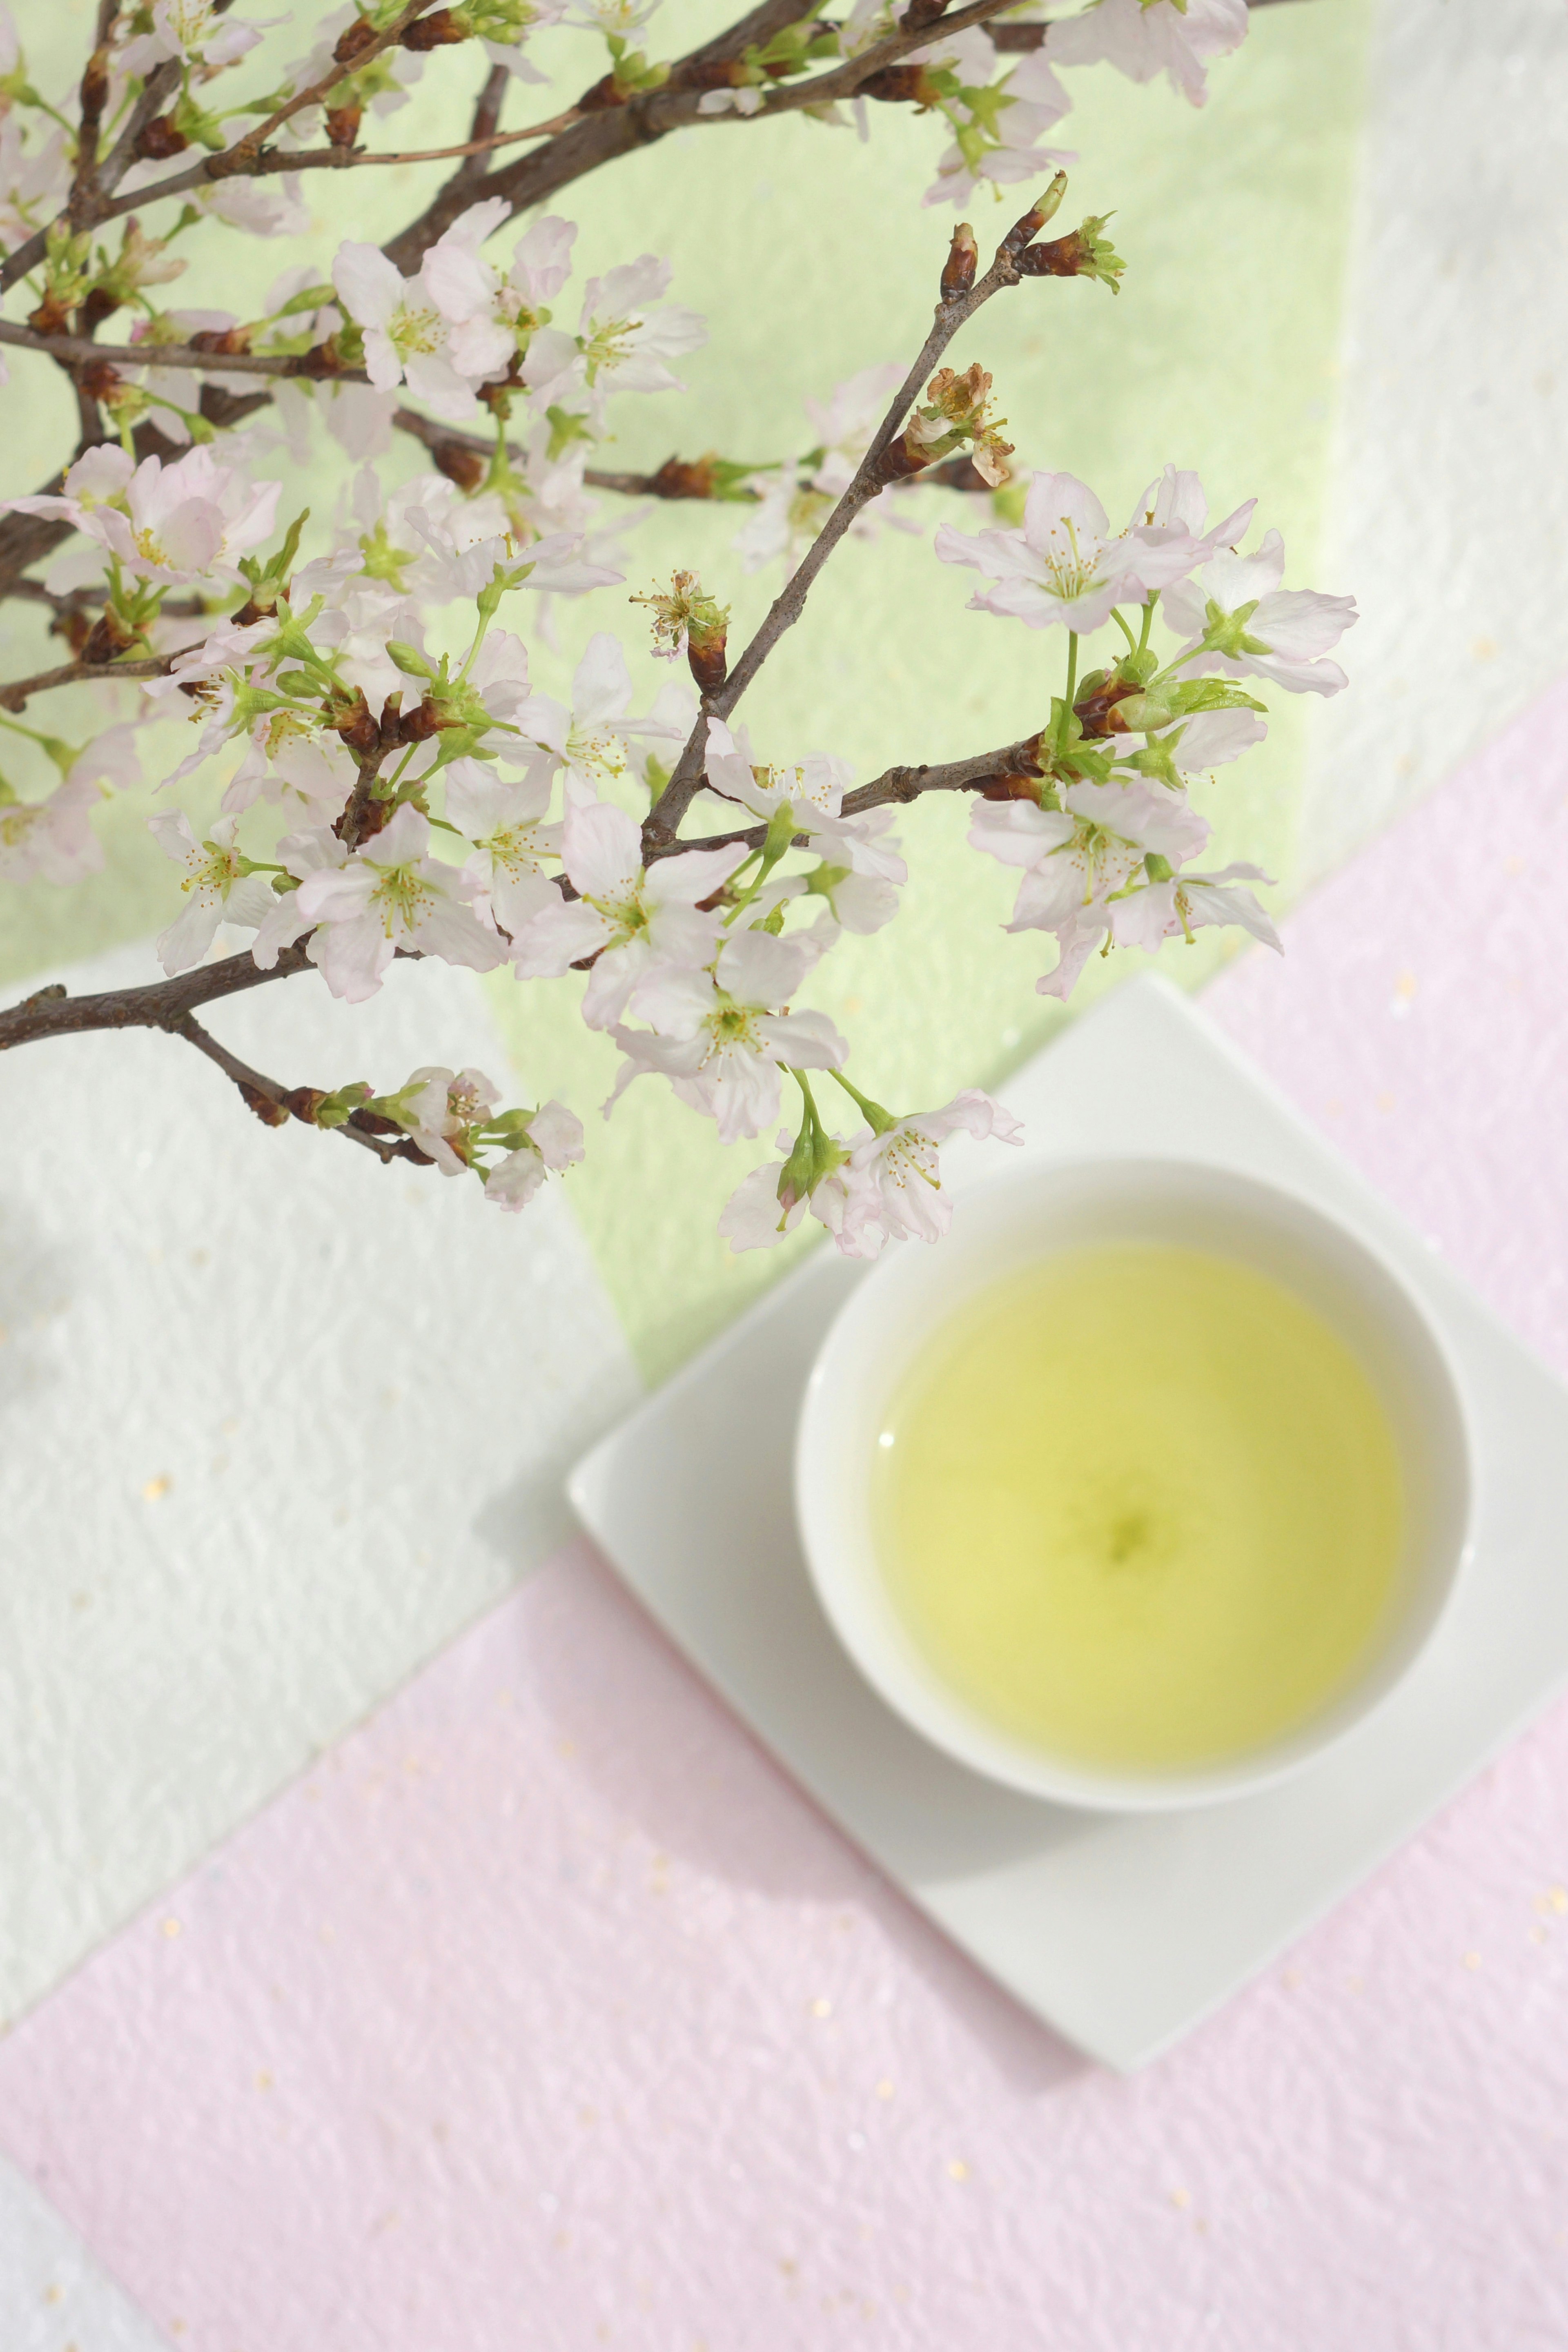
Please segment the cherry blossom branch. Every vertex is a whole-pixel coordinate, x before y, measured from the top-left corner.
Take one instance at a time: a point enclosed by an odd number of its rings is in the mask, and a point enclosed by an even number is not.
[[[1008,745],[942,765],[897,766],[844,797],[840,814],[848,818],[888,804],[905,804],[935,791],[976,791],[1011,776],[1035,773],[1039,740],[1038,733]],[[681,838],[653,844],[645,853],[649,863],[667,856],[741,845],[754,849],[763,847],[768,839],[768,826],[764,824],[696,838]],[[810,837],[803,833],[795,837],[794,847],[810,848]]]
[[[88,186],[79,183],[72,196],[72,209],[63,215],[77,228],[89,227],[179,188],[253,173],[264,143],[294,115],[320,100],[342,79],[345,64],[335,58],[330,73],[289,98],[235,145],[174,179],[117,202],[105,200],[108,186],[117,182],[134,157],[137,140],[166,95],[171,95],[179,77],[178,63],[158,68],[148,80],[133,117],[105,167]],[[437,4],[437,0],[412,0],[392,23],[354,51],[350,61],[357,71],[384,50],[398,44],[410,25]],[[17,246],[0,266],[0,292],[6,289],[45,257],[50,224]],[[265,167],[292,170],[292,163]]]
[[[267,1125],[283,1125],[291,1116],[312,1127],[319,1091],[309,1087],[289,1088],[237,1057],[195,1018],[197,1007],[313,968],[302,944],[282,950],[273,969],[259,970],[248,953],[238,954],[157,983],[72,998],[58,982],[37,991],[19,1004],[0,1013],[0,1051],[45,1038],[134,1027],[155,1028],[184,1040],[215,1063],[237,1087],[247,1105]],[[387,1162],[400,1159],[428,1166],[428,1157],[376,1114],[356,1110],[335,1130]]]
[[[0,709],[19,714],[32,695],[58,687],[86,681],[153,678],[168,675],[173,656],[153,656],[150,658],[101,663],[74,661],[0,688]]]
[[[298,354],[259,354],[246,352],[217,352],[183,344],[110,345],[80,336],[41,334],[29,328],[0,320],[0,342],[48,355],[63,365],[153,366],[213,373],[246,373],[276,377],[317,378],[329,374],[332,381],[368,383],[364,371],[324,366],[319,350]]]
[[[552,196],[567,184],[606,162],[658,141],[678,128],[760,120],[853,94],[862,81],[936,37],[985,23],[1016,0],[969,0],[968,5],[935,16],[921,12],[918,25],[906,25],[828,74],[808,77],[773,96],[754,115],[700,111],[706,87],[700,80],[700,68],[741,56],[748,47],[759,47],[805,15],[798,0],[763,0],[763,4],[714,39],[673,63],[668,80],[659,89],[585,116],[527,157],[477,180],[456,177],[438,192],[422,215],[383,249],[405,275],[416,268],[423,254],[471,203],[499,196],[517,214]]]
[[[688,461],[672,455],[654,473],[585,467],[583,478],[584,486],[629,497],[677,501],[717,501],[721,495],[714,485],[714,459],[710,457]],[[467,490],[477,488],[496,447],[493,441],[401,408],[393,413],[393,425],[427,447],[437,468]],[[920,475],[909,477],[892,488],[943,487],[970,494],[990,488],[965,455],[939,462]],[[752,503],[762,493],[736,481],[721,493],[725,503]],[[509,443],[506,452],[514,462],[521,463],[525,453]],[[755,470],[760,473],[769,469],[760,463]]]
[[[728,717],[783,635],[799,618],[815,579],[859,512],[884,488],[880,466],[931,372],[957,332],[994,294],[1021,281],[1017,259],[1045,216],[1032,211],[1012,228],[997,248],[991,268],[964,293],[939,298],[933,324],[850,481],[807,551],[721,686],[702,698],[699,717],[668,782],[643,825],[647,846],[674,840],[687,807],[701,785],[709,719]]]

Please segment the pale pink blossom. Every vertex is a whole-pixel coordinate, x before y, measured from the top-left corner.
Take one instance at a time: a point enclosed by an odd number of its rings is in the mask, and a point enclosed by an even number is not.
[[[637,990],[635,1010],[653,1024],[653,1034],[618,1026],[613,1034],[626,1057],[606,1112],[635,1076],[650,1072],[668,1076],[679,1098],[716,1119],[721,1142],[758,1134],[778,1116],[782,1065],[810,1068],[838,1068],[847,1057],[847,1045],[827,1016],[816,1011],[788,1011],[788,1003],[820,951],[806,934],[784,938],[752,929],[726,940],[713,971],[669,970],[651,971]]]
[[[691,851],[643,866],[639,828],[628,814],[606,802],[568,801],[562,834],[562,860],[578,898],[547,905],[522,926],[513,941],[513,964],[520,977],[556,977],[587,958],[595,958],[583,1003],[583,1018],[593,1028],[610,1028],[624,1013],[635,992],[656,972],[699,970],[714,957],[722,925],[721,913],[702,910],[699,903],[718,890],[748,854],[742,845],[714,851]]]
[[[238,582],[237,558],[265,542],[272,534],[280,485],[277,480],[252,485],[237,470],[218,463],[204,444],[167,466],[152,455],[137,465],[119,447],[100,444],[71,466],[59,495],[26,498],[9,502],[14,510],[64,519],[109,549],[135,575],[166,584],[188,583],[210,576]]]
[[[1208,839],[1210,827],[1179,793],[1141,778],[1101,784],[1082,782],[1067,788],[1061,810],[1041,808],[1029,800],[980,801],[973,811],[969,842],[1005,864],[1025,868],[1010,929],[1054,929],[1076,919],[1081,908],[1105,900],[1127,887],[1152,854],[1176,864],[1197,853]]]
[[[520,1211],[541,1187],[546,1171],[560,1171],[584,1158],[584,1130],[575,1115],[554,1098],[544,1103],[529,1122],[525,1142],[483,1171],[486,1198],[505,1211]]]
[[[795,832],[805,835],[821,856],[853,871],[897,885],[907,880],[907,868],[894,844],[879,838],[890,819],[884,815],[879,823],[841,816],[842,798],[854,772],[847,763],[827,755],[815,754],[794,765],[754,762],[746,730],[734,734],[720,720],[709,719],[704,772],[710,790],[768,822],[786,809],[793,814]]]
[[[475,378],[505,372],[517,351],[527,348],[530,336],[548,320],[548,308],[569,277],[575,225],[551,215],[533,224],[514,247],[512,262],[505,275],[481,254],[479,247],[510,216],[510,205],[498,197],[468,208],[430,249],[423,264],[424,281],[448,326],[451,360],[461,374]]]
[[[270,970],[276,967],[279,953],[314,930],[314,919],[300,911],[298,889],[278,895],[258,927],[250,951],[258,969]],[[282,837],[275,854],[289,876],[300,882],[314,873],[341,871],[346,865],[349,854],[344,845],[329,827],[317,827]],[[313,937],[307,951],[319,963]]]
[[[165,971],[172,975],[198,964],[210,948],[220,921],[246,927],[258,926],[270,908],[273,898],[268,876],[247,871],[248,863],[235,845],[238,821],[236,815],[218,817],[205,838],[197,840],[184,814],[163,811],[148,819],[148,825],[167,857],[186,869],[181,887],[189,900],[180,916],[157,938],[156,950]]]
[[[973,160],[956,141],[938,158],[937,177],[922,196],[923,205],[943,203],[965,205],[982,184],[990,184],[994,193],[1003,186],[1047,178],[1056,167],[1077,161],[1076,152],[1039,144],[1047,131],[1071,109],[1071,100],[1057,78],[1042,49],[1025,57],[1003,83],[1006,100],[995,118],[995,135],[1001,144],[986,146]],[[997,55],[978,26],[971,28],[990,53],[989,62],[977,55],[962,78],[970,88],[988,88],[996,73]],[[940,42],[914,56],[942,63]],[[954,50],[967,37],[961,33],[946,46]]]
[[[367,372],[372,386],[385,393],[406,380],[409,389],[447,420],[465,421],[479,414],[472,386],[453,363],[447,326],[424,273],[405,280],[377,247],[346,240],[339,248],[332,264],[332,282],[344,309],[363,331]]]
[[[380,833],[339,869],[325,868],[307,876],[297,893],[300,917],[320,927],[312,949],[332,992],[349,1002],[362,1002],[378,991],[384,972],[399,948],[409,948],[481,971],[503,960],[495,934],[481,925],[467,902],[474,886],[464,875],[429,856],[429,821],[405,803]]]
[[[66,886],[102,868],[105,854],[90,822],[90,813],[100,796],[93,777],[73,772],[41,801],[30,803],[0,797],[0,879],[14,885],[38,880]]]
[[[530,919],[559,901],[559,890],[542,860],[560,854],[561,826],[546,824],[552,795],[549,779],[536,776],[510,782],[477,760],[460,759],[445,770],[447,818],[475,846],[464,870],[475,887],[471,904],[479,919],[515,937]]]
[[[1258,676],[1294,692],[1335,693],[1349,682],[1339,664],[1321,658],[1359,618],[1353,597],[1280,589],[1285,556],[1280,533],[1270,530],[1256,551],[1247,555],[1227,549],[1205,562],[1195,575],[1167,590],[1163,607],[1170,625],[1189,638],[1177,660],[1184,662],[1200,651],[1207,635],[1217,643],[1203,650],[1203,666],[1234,677]]]
[[[976,569],[996,584],[971,598],[971,608],[1021,620],[1032,629],[1059,625],[1082,635],[1106,625],[1118,604],[1141,603],[1152,591],[1166,588],[1202,558],[1205,547],[1184,530],[1143,524],[1139,509],[1125,530],[1112,534],[1104,508],[1088,487],[1068,473],[1036,474],[1028,489],[1023,525],[1016,529],[992,528],[972,538],[945,524],[938,528],[934,544],[940,560]]]
[[[605,391],[648,393],[686,388],[664,362],[700,347],[708,341],[706,322],[699,313],[680,306],[658,302],[670,281],[672,265],[646,254],[634,262],[618,266],[586,285],[577,336],[574,338],[552,326],[542,329],[532,339],[523,370],[524,379],[542,401],[558,402],[574,382],[583,383],[591,394]]]
[[[831,1163],[805,1192],[795,1190],[790,1165],[791,1138],[784,1129],[777,1137],[777,1149],[786,1155],[784,1161],[763,1163],[742,1181],[719,1217],[717,1231],[729,1241],[732,1253],[774,1246],[799,1225],[807,1212],[837,1238],[843,1233],[852,1197],[849,1147],[840,1137],[825,1138]]]
[[[1110,910],[1115,944],[1137,946],[1153,953],[1164,940],[1180,937],[1190,941],[1195,929],[1211,925],[1238,925],[1280,953],[1283,947],[1273,924],[1252,891],[1237,886],[1247,882],[1272,880],[1262,869],[1247,863],[1234,863],[1213,874],[1177,874],[1162,882],[1152,882],[1115,903]]]
[[[448,1176],[460,1176],[468,1171],[469,1160],[462,1149],[472,1128],[483,1125],[500,1100],[499,1091],[481,1071],[468,1066],[458,1074],[444,1066],[426,1066],[413,1072],[411,1078],[385,1108],[409,1131],[416,1146]]]
[[[953,1132],[1017,1144],[1022,1140],[1021,1123],[1006,1108],[978,1089],[966,1089],[940,1109],[901,1117],[879,1133],[867,1133],[853,1148],[849,1163],[847,1207],[837,1242],[843,1255],[875,1257],[888,1238],[899,1236],[933,1242],[948,1232],[952,1204],[940,1180],[940,1148]]]
[[[592,638],[574,675],[572,709],[549,696],[535,695],[516,713],[514,722],[522,734],[565,771],[567,799],[592,799],[626,774],[634,762],[635,740],[683,743],[688,730],[664,693],[643,719],[631,716],[634,689],[623,646],[609,632],[598,632]],[[684,713],[687,698],[680,697],[678,703]]]
[[[1106,61],[1136,82],[1148,82],[1163,72],[1174,89],[1195,105],[1205,103],[1207,62],[1237,49],[1248,29],[1247,0],[1096,0],[1079,16],[1055,18],[1049,31],[1049,53],[1056,65],[1067,66]]]

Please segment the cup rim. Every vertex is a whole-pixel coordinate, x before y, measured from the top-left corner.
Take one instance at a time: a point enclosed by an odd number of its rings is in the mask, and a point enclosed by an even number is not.
[[[797,1528],[816,1596],[843,1649],[884,1702],[931,1743],[986,1779],[1050,1801],[1092,1811],[1144,1811],[1188,1809],[1247,1795],[1276,1784],[1336,1748],[1385,1705],[1429,1648],[1470,1557],[1476,1506],[1475,1439],[1452,1350],[1427,1307],[1377,1239],[1353,1222],[1284,1183],[1186,1153],[1089,1152],[1031,1156],[1028,1165],[987,1175],[965,1187],[957,1207],[958,1231],[930,1255],[910,1242],[896,1243],[842,1304],[820,1342],[805,1381],[796,1427],[793,1486]],[[1459,1501],[1430,1580],[1439,1591],[1426,1623],[1407,1654],[1374,1687],[1376,1658],[1327,1706],[1321,1722],[1311,1717],[1278,1739],[1229,1759],[1185,1769],[1117,1771],[1054,1756],[985,1721],[934,1668],[917,1677],[891,1643],[868,1638],[865,1612],[853,1604],[868,1576],[850,1561],[835,1497],[825,1495],[817,1472],[830,1436],[834,1375],[859,1326],[894,1311],[900,1290],[932,1293],[924,1328],[934,1331],[955,1311],[960,1299],[944,1283],[941,1256],[986,1209],[1037,1187],[1096,1178],[1142,1177],[1252,1201],[1327,1249],[1362,1260],[1396,1301],[1415,1345],[1447,1425],[1444,1443]],[[1036,1263],[1055,1254],[1047,1237],[1029,1255]]]

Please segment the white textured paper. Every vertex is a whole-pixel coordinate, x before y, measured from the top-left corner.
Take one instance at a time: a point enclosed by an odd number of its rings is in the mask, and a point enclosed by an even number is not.
[[[1342,359],[1342,400],[1324,547],[1311,585],[1358,596],[1363,618],[1340,649],[1352,688],[1316,712],[1299,868],[1303,883],[1321,877],[1495,735],[1568,665],[1568,8],[1562,0],[1384,0],[1376,18]]]
[[[101,2271],[78,2236],[47,2201],[10,2164],[0,2158],[0,2342],[7,2352],[170,2352],[170,2342]]]
[[[14,2016],[412,1672],[562,1538],[562,1469],[637,1392],[626,1348],[558,1184],[514,1217],[487,1204],[477,1183],[373,1156],[299,1125],[263,1129],[218,1071],[180,1040],[135,1032],[28,1045],[0,1061],[0,2018]],[[429,964],[396,968],[373,1004],[342,1008],[311,972],[214,1008],[210,1024],[237,1053],[287,1083],[399,1085],[422,1062],[476,1063],[508,1079],[474,976]],[[67,975],[72,992],[150,976],[145,948]]]

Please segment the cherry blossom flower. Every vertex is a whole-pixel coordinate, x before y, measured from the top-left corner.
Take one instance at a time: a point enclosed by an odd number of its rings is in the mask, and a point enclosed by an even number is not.
[[[820,1132],[810,1167],[799,1170],[800,1152],[786,1130],[780,1131],[776,1147],[786,1155],[784,1163],[765,1162],[751,1171],[731,1197],[718,1221],[718,1234],[730,1241],[732,1253],[774,1246],[799,1225],[807,1212],[837,1237],[842,1234],[852,1197],[849,1174],[850,1149],[843,1139]]]
[[[689,730],[684,714],[690,703],[687,694],[662,692],[651,710],[640,719],[629,716],[635,690],[620,641],[605,631],[595,634],[574,674],[572,710],[552,698],[535,694],[514,716],[518,730],[564,770],[568,800],[594,800],[603,786],[623,777],[635,761],[633,744],[638,739],[680,744]]]
[[[602,390],[650,393],[685,388],[664,362],[702,346],[708,340],[706,322],[699,313],[678,305],[657,306],[672,276],[672,265],[647,253],[632,263],[621,265],[587,282],[576,340],[550,326],[534,336],[522,373],[542,401],[558,401],[578,379],[593,393]]]
[[[644,870],[639,830],[629,814],[605,802],[568,802],[562,834],[562,859],[578,899],[546,906],[513,937],[514,966],[520,977],[553,977],[589,957],[595,959],[583,1004],[583,1018],[593,1028],[609,1028],[621,1017],[635,992],[656,971],[697,970],[713,958],[723,922],[721,913],[702,910],[699,903],[717,891],[748,855],[743,845],[679,854]]]
[[[1025,868],[1010,929],[1053,929],[1076,918],[1079,910],[1124,889],[1152,853],[1175,864],[1201,850],[1209,836],[1209,824],[1177,793],[1142,779],[1100,784],[1081,782],[1067,788],[1061,810],[1041,808],[1028,801],[979,802],[972,816],[969,842],[1004,863]]]
[[[450,421],[464,421],[479,414],[473,389],[455,365],[449,349],[448,329],[425,273],[405,280],[377,247],[345,240],[332,262],[332,281],[344,309],[363,331],[366,370],[373,386],[384,393],[406,380],[410,390]]]
[[[1335,693],[1349,682],[1339,664],[1321,658],[1359,618],[1354,598],[1304,591],[1281,591],[1285,550],[1279,531],[1271,530],[1253,554],[1225,551],[1203,564],[1194,579],[1180,582],[1166,593],[1164,610],[1171,625],[1189,638],[1177,662],[1203,652],[1205,666],[1234,677],[1256,675],[1294,692]]]
[[[212,575],[238,582],[237,559],[271,537],[281,485],[277,480],[251,486],[237,469],[220,465],[204,445],[167,466],[152,455],[137,465],[121,448],[101,444],[76,461],[67,475],[60,495],[26,498],[9,502],[13,510],[65,519],[106,547],[139,577],[172,585]]]
[[[408,1130],[416,1143],[449,1177],[467,1173],[470,1164],[467,1148],[469,1130],[482,1125],[500,1101],[499,1091],[481,1071],[469,1066],[458,1074],[444,1066],[426,1066],[415,1071],[395,1097],[384,1098],[381,1107]]]
[[[1021,620],[1032,629],[1058,625],[1083,635],[1107,625],[1117,604],[1137,602],[1178,579],[1205,555],[1205,546],[1185,531],[1143,524],[1137,509],[1128,528],[1112,535],[1104,509],[1088,487],[1068,473],[1037,474],[1029,487],[1022,528],[988,530],[972,538],[942,524],[935,536],[938,558],[977,570],[997,584],[970,600],[971,608]]]
[[[1233,863],[1212,875],[1177,874],[1163,881],[1152,882],[1115,903],[1110,910],[1115,944],[1138,946],[1153,953],[1165,940],[1180,937],[1190,941],[1195,929],[1211,925],[1239,925],[1267,945],[1282,953],[1282,945],[1273,924],[1252,891],[1236,886],[1246,882],[1272,880],[1258,866],[1245,863]]]
[[[530,919],[560,901],[558,889],[541,861],[560,852],[561,827],[544,823],[552,795],[547,777],[509,782],[478,761],[461,758],[446,769],[447,816],[475,846],[463,870],[475,886],[471,903],[477,915],[514,938]]]
[[[250,951],[258,970],[274,969],[280,950],[315,930],[314,917],[300,911],[298,889],[278,895],[258,926]],[[330,829],[315,828],[283,837],[278,844],[276,856],[289,875],[299,882],[318,872],[338,872],[346,866],[349,854],[343,843]],[[316,938],[311,936],[306,951],[319,963]]]
[[[1002,83],[999,101],[991,92],[996,54],[978,26],[971,30],[990,54],[955,60],[967,86],[973,89],[976,105],[964,107],[959,138],[939,157],[936,179],[923,194],[923,205],[946,203],[965,206],[982,184],[990,183],[996,193],[1002,186],[1046,176],[1054,167],[1076,161],[1076,152],[1038,144],[1054,123],[1070,110],[1072,102],[1041,49],[1024,58]],[[938,44],[914,57],[945,62]],[[960,33],[947,46],[950,54],[967,42],[969,35]],[[975,136],[975,129],[992,129],[992,137]]]
[[[260,924],[274,898],[268,875],[254,873],[236,845],[237,815],[218,817],[205,839],[197,840],[184,814],[164,811],[148,819],[148,826],[166,856],[187,869],[181,887],[188,896],[188,905],[154,943],[164,971],[172,975],[199,963],[211,945],[220,921],[249,928]]]
[[[952,1200],[941,1184],[939,1154],[942,1143],[955,1131],[1016,1144],[1022,1141],[1021,1121],[979,1089],[965,1089],[940,1109],[904,1116],[855,1144],[850,1159],[847,1203],[837,1245],[847,1256],[877,1256],[886,1238],[900,1236],[935,1242],[948,1231],[952,1218]]]
[[[41,801],[26,803],[10,796],[10,788],[0,783],[0,879],[18,885],[37,879],[58,885],[71,884],[103,867],[105,854],[90,822],[90,813],[100,796],[91,776],[71,774]]]
[[[478,971],[492,969],[503,957],[495,935],[480,924],[467,902],[473,887],[465,876],[428,856],[430,824],[419,812],[405,803],[380,833],[341,868],[323,868],[306,877],[297,894],[300,916],[321,927],[318,961],[332,993],[351,1003],[362,1002],[378,991],[384,972],[399,947],[408,947]]]
[[[1206,61],[1235,51],[1249,29],[1247,0],[1097,0],[1079,16],[1054,19],[1050,33],[1050,56],[1057,66],[1108,62],[1137,83],[1148,82],[1163,71],[1173,89],[1197,106],[1206,102]]]
[[[479,377],[506,370],[516,352],[526,351],[531,334],[548,320],[548,308],[568,278],[576,226],[552,215],[537,221],[515,245],[511,266],[505,276],[480,254],[479,247],[510,214],[505,199],[494,198],[469,208],[431,248],[423,264],[424,281],[448,326],[452,363],[464,376]]]
[[[879,839],[891,817],[884,814],[879,824],[840,815],[843,793],[853,775],[848,764],[826,755],[813,755],[795,765],[763,765],[753,762],[746,730],[734,736],[721,721],[710,719],[704,772],[710,790],[770,822],[786,807],[793,813],[795,832],[805,834],[824,856],[855,872],[900,885],[907,879],[907,868],[894,844]]]
[[[575,1115],[554,1098],[542,1105],[528,1122],[524,1140],[483,1171],[486,1200],[507,1211],[519,1211],[535,1195],[548,1171],[560,1171],[584,1158],[584,1130]]]
[[[809,1068],[841,1067],[848,1047],[828,1017],[816,1011],[788,1011],[788,1003],[821,950],[806,934],[782,938],[754,929],[725,940],[713,971],[669,970],[651,971],[638,988],[635,1010],[652,1024],[654,1034],[619,1026],[612,1033],[626,1057],[605,1113],[635,1076],[649,1072],[668,1076],[679,1098],[716,1119],[720,1139],[725,1143],[759,1133],[777,1118],[783,1065]]]
[[[143,77],[164,59],[176,59],[213,69],[232,64],[261,42],[266,29],[288,20],[280,16],[250,21],[220,16],[213,0],[156,0],[152,11],[152,31],[138,35],[126,44],[120,60],[126,71]]]

